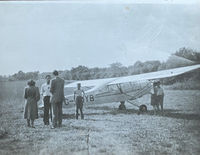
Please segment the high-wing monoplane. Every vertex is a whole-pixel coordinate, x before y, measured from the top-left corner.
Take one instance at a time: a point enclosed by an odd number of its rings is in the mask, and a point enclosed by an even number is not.
[[[78,83],[80,83],[82,87],[86,89],[84,98],[84,102],[88,104],[95,104],[104,103],[119,102],[124,105],[125,101],[126,101],[136,106],[138,106],[141,111],[145,111],[147,110],[147,106],[143,104],[139,106],[131,101],[138,99],[144,95],[149,94],[153,86],[153,81],[176,76],[177,76],[194,70],[200,68],[200,64],[196,64],[198,65],[186,66],[188,67],[182,67],[154,72],[147,73],[135,75],[121,77],[90,80],[78,81],[65,85],[65,89],[74,89],[76,88]],[[74,102],[74,97],[73,92],[71,95],[67,94],[65,97],[68,103],[73,102]]]

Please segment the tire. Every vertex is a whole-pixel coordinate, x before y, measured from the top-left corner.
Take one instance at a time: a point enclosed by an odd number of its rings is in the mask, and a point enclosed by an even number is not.
[[[139,111],[142,113],[147,112],[147,106],[143,104],[144,105],[140,105],[139,107]]]

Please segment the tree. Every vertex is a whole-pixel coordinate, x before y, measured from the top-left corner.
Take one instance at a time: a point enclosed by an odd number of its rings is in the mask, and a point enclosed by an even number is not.
[[[160,61],[147,61],[143,63],[141,61],[137,61],[133,66],[129,67],[129,72],[132,74],[138,74],[150,72],[157,71],[160,65],[161,65]]]
[[[23,71],[19,71],[19,72],[14,74],[13,77],[17,80],[25,80],[26,78],[25,77],[25,73]]]
[[[200,63],[200,52],[197,52],[197,51],[190,48],[186,48],[185,47],[181,48],[177,51],[175,53],[176,56],[179,56],[190,60],[195,62]]]
[[[128,70],[127,67],[123,66],[121,63],[118,62],[110,64],[110,68],[109,66],[108,71],[110,76],[108,77],[116,77],[123,76],[128,74]]]
[[[66,70],[62,72],[60,76],[64,79],[67,80],[72,80],[72,76],[70,71],[68,70]]]
[[[81,66],[81,65],[77,67],[71,69],[72,80],[88,80],[90,77],[90,73],[88,68],[84,66]]]

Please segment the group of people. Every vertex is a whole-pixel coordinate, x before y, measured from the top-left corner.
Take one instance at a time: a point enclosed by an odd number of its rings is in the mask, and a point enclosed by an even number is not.
[[[44,115],[43,119],[44,125],[48,125],[50,124],[49,119],[51,118],[52,122],[52,124],[51,128],[53,129],[57,127],[62,127],[62,109],[63,101],[66,105],[66,103],[64,95],[64,80],[57,75],[59,75],[58,71],[55,70],[53,73],[54,78],[52,80],[50,75],[46,75],[46,82],[41,86],[41,90],[39,93],[39,88],[35,86],[35,81],[32,80],[28,81],[27,85],[28,85],[25,89],[24,94],[24,98],[26,99],[24,111],[24,118],[27,119],[27,126],[30,127],[35,128],[34,124],[34,120],[38,118],[38,108],[37,103],[40,99],[41,94],[44,105]],[[74,99],[76,102],[76,119],[78,119],[78,111],[80,110],[81,115],[81,119],[84,119],[83,110],[82,111],[84,99],[83,98],[84,92],[81,88],[80,82],[77,86],[77,90],[74,93]],[[49,117],[49,113],[50,115],[51,117]]]
[[[64,80],[57,75],[59,75],[58,71],[55,70],[53,73],[54,78],[52,79],[51,80],[51,75],[47,75],[46,77],[46,81],[41,87],[41,92],[40,94],[39,88],[35,86],[35,81],[31,80],[27,82],[28,86],[25,89],[24,94],[24,98],[26,99],[24,111],[24,118],[27,119],[27,126],[35,128],[34,125],[34,120],[38,118],[38,108],[37,103],[40,99],[41,94],[44,105],[44,115],[43,119],[44,125],[48,125],[50,124],[49,119],[51,118],[52,122],[52,124],[51,128],[61,127],[62,125],[62,109],[63,101],[66,105],[66,101],[64,95]],[[153,106],[154,110],[154,114],[156,114],[160,110],[159,105],[161,108],[161,112],[163,112],[163,105],[164,93],[163,89],[160,85],[160,81],[153,83],[153,88],[151,92],[151,105]],[[79,110],[81,115],[81,119],[84,119],[83,108],[84,97],[85,93],[84,92],[81,88],[81,84],[79,82],[77,85],[77,90],[74,91],[74,100],[76,104],[76,119],[78,119],[79,114]],[[49,113],[50,115],[51,117],[49,117]]]
[[[153,84],[153,88],[151,92],[151,105],[152,105],[154,110],[154,114],[157,114],[158,110],[159,112],[161,107],[161,110],[162,114],[163,112],[163,105],[164,95],[164,91],[162,87],[159,85],[161,84],[160,81],[155,82]],[[160,105],[160,109],[159,107]]]

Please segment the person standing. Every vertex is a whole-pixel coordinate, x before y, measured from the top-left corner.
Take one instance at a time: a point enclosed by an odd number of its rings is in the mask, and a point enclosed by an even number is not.
[[[38,119],[38,108],[37,103],[40,99],[39,87],[35,87],[35,81],[31,80],[27,82],[28,86],[27,88],[26,86],[24,93],[24,97],[26,100],[24,112],[24,118],[27,119],[27,123],[28,127],[30,127],[35,128],[34,124],[34,120],[37,119]],[[31,126],[30,123],[30,119],[31,121]]]
[[[65,102],[64,93],[64,80],[58,76],[58,71],[55,70],[53,73],[53,74],[55,77],[51,82],[50,92],[52,93],[51,104],[52,104],[53,114],[53,124],[52,128],[56,128],[57,126],[60,127],[62,126],[62,103]]]
[[[163,105],[164,95],[164,91],[162,87],[160,85],[160,80],[157,84],[157,97],[158,107],[161,106],[161,111],[163,114]]]
[[[51,98],[50,87],[50,81],[51,77],[52,76],[48,75],[46,77],[46,83],[44,83],[41,87],[41,94],[43,98],[44,108],[44,115],[43,119],[44,125],[49,125],[49,113],[51,109],[50,96]]]
[[[83,108],[84,96],[85,95],[83,90],[81,89],[81,85],[79,82],[77,85],[77,90],[74,91],[74,98],[76,105],[76,119],[78,119],[78,115],[80,114],[78,112],[80,109],[81,119],[84,119],[83,109],[82,111]]]
[[[150,93],[151,93],[151,105],[153,106],[154,114],[154,116],[157,112],[159,107],[158,108],[157,95],[157,84],[155,81],[153,84],[153,87]]]

